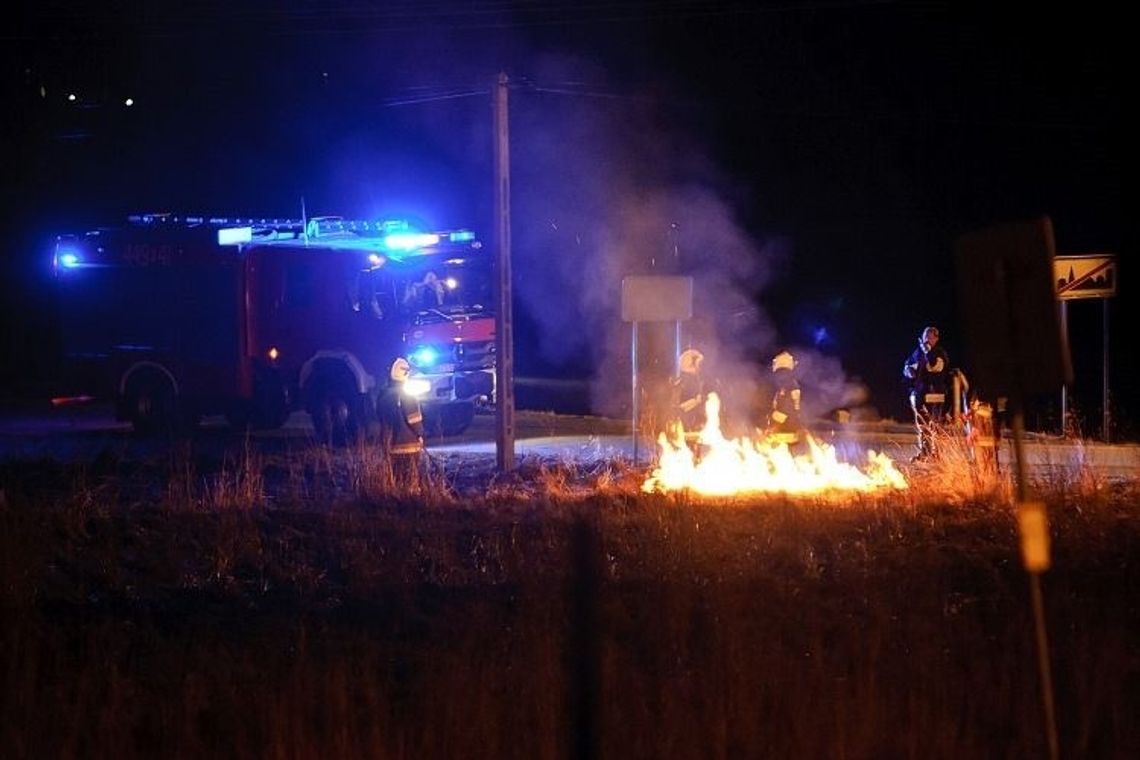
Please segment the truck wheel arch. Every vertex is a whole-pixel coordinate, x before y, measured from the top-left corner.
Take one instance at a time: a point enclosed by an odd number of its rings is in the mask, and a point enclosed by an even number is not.
[[[375,377],[367,372],[362,362],[351,352],[343,350],[323,350],[317,352],[302,365],[299,375],[299,385],[303,394],[307,389],[316,369],[325,364],[339,364],[345,368],[352,377],[357,391],[362,394],[369,393],[376,385]]]
[[[122,376],[116,406],[116,419],[130,421],[136,433],[145,435],[158,434],[180,434],[188,432],[197,424],[197,416],[183,406],[179,394],[179,386],[172,372],[160,363],[152,361],[140,361],[131,366]]]
[[[372,399],[369,392],[372,377],[365,372],[356,357],[346,352],[321,352],[303,366],[300,382],[301,394],[305,410],[309,413],[316,435],[325,442],[337,446],[346,445],[367,435],[369,426],[375,415]]]
[[[176,397],[180,394],[180,390],[178,382],[172,372],[165,366],[157,362],[150,360],[145,360],[134,363],[125,371],[121,377],[119,385],[119,395],[121,396],[125,394],[132,377],[141,371],[156,371],[161,374],[165,375],[171,386]]]

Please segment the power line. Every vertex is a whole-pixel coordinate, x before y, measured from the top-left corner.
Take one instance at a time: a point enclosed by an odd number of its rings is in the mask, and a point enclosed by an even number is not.
[[[596,89],[588,90],[580,88],[560,87],[545,87],[532,84],[526,87],[527,91],[533,92],[565,95],[598,99],[631,102],[639,102],[686,107],[700,107],[698,103],[686,101],[678,101],[673,99],[650,95],[641,95],[600,90]]]
[[[490,89],[472,90],[461,92],[388,99],[383,100],[381,104],[386,107],[390,107],[435,102],[473,97],[488,97],[491,93]]]
[[[763,4],[696,0],[674,0],[670,3],[633,0],[629,2],[549,3],[486,2],[457,5],[450,3],[413,3],[377,8],[350,6],[296,9],[269,7],[252,11],[243,6],[221,5],[200,12],[132,17],[97,12],[89,9],[57,9],[31,16],[34,21],[46,26],[46,30],[1,33],[0,38],[7,41],[42,39],[46,36],[68,39],[96,36],[94,27],[109,21],[123,21],[103,30],[108,37],[131,36],[146,38],[188,37],[222,31],[218,27],[230,24],[248,26],[263,36],[310,36],[412,31],[435,25],[453,30],[512,29],[547,26],[579,26],[658,21],[684,21],[700,18],[834,11],[896,5],[898,0],[844,0],[787,2]],[[65,25],[92,25],[90,29]]]

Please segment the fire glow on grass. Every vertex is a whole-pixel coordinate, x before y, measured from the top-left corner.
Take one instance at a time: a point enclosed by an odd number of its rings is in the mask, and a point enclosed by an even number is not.
[[[641,487],[644,492],[689,490],[706,495],[729,495],[753,492],[779,492],[795,494],[814,494],[835,491],[855,491],[868,492],[889,489],[907,489],[907,481],[887,455],[868,450],[866,465],[862,468],[838,460],[834,447],[807,436],[808,453],[795,455],[786,443],[771,437],[726,439],[720,430],[720,401],[715,393],[710,393],[706,406],[706,423],[698,438],[699,457],[686,442],[681,426],[658,435],[660,453],[657,465]]]

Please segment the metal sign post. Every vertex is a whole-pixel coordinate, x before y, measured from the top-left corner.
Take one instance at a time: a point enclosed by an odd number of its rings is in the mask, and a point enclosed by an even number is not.
[[[639,437],[638,422],[640,417],[639,409],[638,360],[638,321],[631,322],[632,329],[631,340],[631,389],[632,393],[631,404],[632,456],[635,465],[639,460]]]
[[[675,349],[679,349],[680,322],[690,319],[692,315],[692,278],[684,276],[632,275],[622,279],[622,320],[632,323],[631,346],[631,426],[634,464],[639,461],[639,431],[640,414],[638,374],[638,328],[640,322],[675,322],[674,339]]]
[[[1052,392],[1072,381],[1067,341],[1063,337],[1056,293],[1057,277],[1051,279],[1050,262],[1055,259],[1052,223],[1046,216],[1032,221],[1002,224],[962,236],[956,245],[959,292],[971,359],[981,388],[987,389],[996,397],[1007,397],[1011,416],[1017,491],[1018,518],[1023,564],[1028,572],[1037,648],[1045,735],[1051,758],[1058,758],[1057,728],[1045,612],[1039,577],[1049,567],[1048,523],[1044,500],[1029,499],[1023,447],[1024,427],[1024,399],[1037,392]]]

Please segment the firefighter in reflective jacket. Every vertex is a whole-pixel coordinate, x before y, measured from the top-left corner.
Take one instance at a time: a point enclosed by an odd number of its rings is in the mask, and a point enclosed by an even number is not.
[[[673,379],[674,415],[688,433],[700,432],[704,425],[705,388],[702,373],[704,357],[700,351],[691,348],[682,352],[679,359],[679,375]]]
[[[775,387],[767,422],[767,434],[780,442],[791,444],[796,442],[803,436],[803,427],[801,411],[801,389],[795,373],[796,361],[793,355],[787,351],[782,351],[773,358],[772,365],[773,380]]]
[[[912,461],[926,460],[934,454],[934,429],[944,420],[947,391],[949,359],[946,350],[939,345],[940,334],[936,327],[929,326],[922,331],[916,348],[910,355],[903,366],[903,375],[910,383],[909,401],[914,414],[917,436],[918,451]]]
[[[392,458],[393,471],[399,479],[406,477],[417,470],[424,448],[424,430],[422,409],[418,399],[407,392],[405,386],[411,372],[411,366],[405,358],[397,358],[391,366],[388,388],[380,398],[378,406],[379,417],[384,431],[384,438]]]

